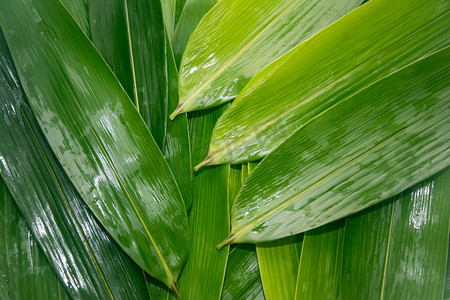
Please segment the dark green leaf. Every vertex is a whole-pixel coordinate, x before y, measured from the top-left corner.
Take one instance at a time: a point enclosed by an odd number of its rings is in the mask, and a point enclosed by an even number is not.
[[[120,248],[104,230],[77,192],[53,154],[35,118],[27,104],[3,36],[1,34],[0,45],[0,108],[4,117],[0,119],[0,155],[1,159],[0,172],[14,196],[19,209],[41,248],[60,279],[65,284],[72,298],[100,298],[105,299],[114,297],[126,299],[147,298],[143,273]]]
[[[244,88],[228,110],[219,120],[214,129],[207,164],[236,163],[261,158],[274,150],[298,129],[319,116],[332,106],[340,106],[343,100],[372,84],[384,76],[450,44],[449,0],[424,1],[420,0],[373,0],[363,5],[301,44],[260,72]]]
[[[308,230],[346,216],[386,199],[441,170],[450,164],[450,87],[450,46],[386,77],[358,93],[345,99],[337,106],[332,107],[300,129],[256,167],[242,188],[232,208],[232,232],[228,242],[268,241]]]
[[[362,0],[344,0],[338,1],[312,0],[222,0],[204,17],[192,35],[184,53],[180,69],[180,105],[171,117],[183,112],[208,108],[232,100],[252,77],[267,65],[287,52],[302,41],[310,37],[361,4]]]
[[[92,210],[113,237],[134,260],[147,272],[173,288],[187,255],[187,219],[184,204],[172,173],[144,123],[128,97],[98,53],[58,1],[29,0],[13,1],[1,2],[0,16],[3,28],[25,90],[37,118],[51,146],[69,177]]]
[[[2,242],[0,244],[0,298],[4,300],[11,299],[34,299],[38,300],[65,299],[70,299],[65,291],[61,286],[55,274],[32,235],[25,222],[22,218],[12,198],[0,176],[0,219],[1,225],[0,238]]]

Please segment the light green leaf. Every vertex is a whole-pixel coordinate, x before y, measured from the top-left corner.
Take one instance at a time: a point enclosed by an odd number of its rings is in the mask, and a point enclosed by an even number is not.
[[[330,108],[319,117],[314,119],[295,133],[257,166],[241,189],[232,209],[232,230],[229,239],[223,243],[267,241],[305,231],[322,225],[354,213],[383,200],[447,167],[450,163],[450,125],[448,121],[450,114],[450,46],[416,62],[377,82],[358,93],[342,100],[340,104]]]
[[[370,299],[443,299],[445,287],[445,280],[446,268],[445,261],[448,254],[448,236],[450,229],[450,190],[449,186],[450,178],[450,170],[447,170],[417,185],[392,199],[381,206],[354,217],[347,218],[345,236],[342,279],[340,295],[340,299],[350,299],[354,297]]]
[[[266,299],[293,299],[294,297],[299,263],[300,253],[302,246],[303,235],[297,235],[272,242],[257,244],[256,248],[262,283]]]
[[[182,299],[202,299],[211,300],[220,298],[224,279],[228,255],[228,247],[219,252],[214,246],[229,234],[230,225],[228,197],[228,180],[229,166],[219,166],[205,169],[194,174],[193,187],[193,203],[192,210],[189,216],[189,228],[190,238],[189,256],[185,267],[180,277],[180,282],[179,286]],[[189,118],[190,133],[193,157],[197,159],[206,153],[212,129],[217,119],[223,112],[225,108],[219,108],[212,111],[205,111],[194,114]]]
[[[175,59],[178,67],[187,43],[192,33],[201,19],[219,0],[186,0],[184,4],[183,8],[180,14],[178,22],[175,29],[172,42]]]
[[[4,300],[11,299],[34,299],[38,300],[61,299],[69,299],[69,298],[42,252],[32,235],[25,222],[21,217],[19,212],[13,200],[0,176],[0,219],[1,225],[0,238],[2,242],[0,244],[0,298]]]
[[[0,19],[21,79],[37,118],[51,146],[71,180],[97,217],[113,237],[123,248],[145,271],[173,288],[187,255],[187,219],[184,204],[173,175],[143,121],[113,74],[64,8],[58,1],[29,0],[13,1],[1,2]]]
[[[328,224],[322,227],[306,232],[303,239],[301,250],[301,255],[298,267],[297,283],[294,291],[295,299],[335,299],[337,294],[340,272],[344,231],[344,222],[341,220],[334,223]]]
[[[171,119],[181,112],[197,110],[215,106],[235,98],[248,81],[264,67],[287,52],[302,41],[310,37],[361,4],[362,0],[347,0],[337,1],[315,0],[272,0],[268,1],[254,0],[223,0],[218,3],[202,20],[192,35],[187,46],[181,63],[179,84],[180,100],[179,108],[171,115]]]
[[[176,10],[176,0],[160,0],[161,2],[162,12],[164,20],[165,27],[170,41],[171,39],[173,34],[174,28],[174,21]]]
[[[231,250],[230,250],[221,299],[223,300],[242,299],[256,299],[248,296],[258,283],[262,290],[261,282],[259,272],[258,261],[254,245],[248,244],[238,245]]]
[[[422,1],[418,0],[371,0],[301,44],[263,70],[250,81],[216,125],[212,138],[208,157],[203,164],[235,163],[261,158],[271,152],[297,130],[332,106],[339,105],[345,99],[383,77],[416,60],[450,44],[449,1],[443,0]]]
[[[97,298],[108,299],[113,297],[125,299],[147,298],[147,293],[142,269],[138,268],[106,232],[77,192],[53,154],[29,106],[23,92],[3,35],[0,33],[0,109],[4,117],[0,118],[0,155],[1,159],[0,172],[15,198],[16,203],[37,242],[72,298]]]

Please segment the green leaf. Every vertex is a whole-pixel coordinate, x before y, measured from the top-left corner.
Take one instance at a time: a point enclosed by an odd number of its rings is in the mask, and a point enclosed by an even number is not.
[[[244,88],[228,110],[219,120],[214,130],[207,160],[202,164],[234,163],[258,159],[270,153],[296,131],[334,105],[339,105],[345,99],[363,89],[383,77],[450,44],[450,26],[448,20],[450,2],[443,0],[434,0],[425,2],[420,0],[371,0],[301,44],[257,74]]]
[[[287,52],[302,41],[310,37],[361,4],[362,0],[327,1],[323,0],[272,0],[268,1],[254,0],[223,0],[218,3],[202,20],[192,35],[186,48],[180,68],[180,103],[178,109],[171,115],[171,119],[181,112],[197,110],[215,106],[234,99],[249,80],[264,67]]]
[[[298,235],[271,242],[258,244],[257,243],[256,248],[262,283],[266,299],[293,299],[296,285],[300,254],[303,236],[304,235]]]
[[[138,268],[106,232],[77,192],[53,154],[29,106],[23,92],[3,35],[0,33],[0,108],[4,117],[0,119],[0,155],[1,159],[0,172],[15,198],[16,203],[36,240],[55,271],[73,298],[99,298],[106,299],[115,297],[125,299],[146,298],[147,294],[142,270]]]
[[[228,255],[228,247],[219,252],[214,246],[228,235],[230,226],[228,196],[228,180],[229,166],[219,166],[205,169],[194,174],[193,189],[193,206],[189,218],[190,247],[188,260],[180,278],[179,288],[182,299],[220,299]],[[204,111],[190,116],[189,123],[193,158],[198,158],[206,154],[211,132],[216,121],[225,109],[221,107],[212,111]]]
[[[161,2],[162,11],[165,27],[170,41],[171,39],[173,34],[174,28],[174,21],[176,10],[176,0],[160,0]]]
[[[447,121],[450,116],[450,75],[450,46],[382,79],[360,92],[343,100],[340,104],[330,108],[319,117],[314,119],[299,130],[257,166],[241,189],[232,209],[232,232],[227,242],[258,242],[267,241],[305,231],[349,215],[390,197],[450,165],[450,125]]]
[[[199,22],[202,18],[219,0],[185,0],[183,8],[180,14],[178,22],[175,29],[172,41],[173,49],[176,62],[178,67],[179,66],[184,51],[189,38],[191,34],[194,30]]]
[[[303,239],[301,250],[301,255],[298,267],[297,283],[294,291],[295,299],[335,299],[337,294],[341,263],[344,228],[344,222],[341,220],[334,223],[328,224],[319,228],[306,232]]]
[[[449,237],[449,243],[447,261],[447,267],[445,283],[444,296],[444,298],[445,300],[450,299],[450,235]]]
[[[61,286],[56,276],[32,235],[25,222],[21,217],[19,212],[14,202],[3,181],[0,176],[0,219],[1,225],[0,238],[2,242],[0,245],[0,298],[5,300],[10,299],[34,299],[38,300],[59,299],[70,299],[65,291]]]
[[[187,219],[184,204],[172,173],[144,123],[125,92],[93,46],[58,1],[26,0],[20,2],[14,1],[2,1],[0,12],[2,25],[22,82],[36,116],[51,146],[66,172],[86,202],[111,235],[123,248],[145,271],[173,288],[187,255]]]
[[[91,28],[91,23],[89,19],[89,11],[88,6],[91,0],[59,0],[66,8],[72,16],[79,26],[85,33],[89,38],[91,37],[90,26]]]
[[[350,299],[354,297],[370,299],[443,299],[445,284],[446,267],[445,263],[448,252],[448,236],[450,229],[450,189],[448,184],[450,180],[450,169],[447,170],[411,188],[380,207],[347,219],[346,225],[341,290],[340,295],[342,299]]]

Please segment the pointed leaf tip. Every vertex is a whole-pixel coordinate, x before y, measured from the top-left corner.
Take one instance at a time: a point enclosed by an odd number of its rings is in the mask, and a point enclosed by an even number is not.
[[[203,161],[196,166],[194,167],[194,171],[198,171],[201,168],[205,166],[213,164],[212,162],[212,158],[209,156],[207,156]]]
[[[222,248],[228,244],[231,244],[234,240],[235,234],[230,234],[226,239],[216,246],[217,250],[221,250],[221,248]]]
[[[181,115],[179,114],[186,112],[183,109],[183,104],[179,104],[177,107],[172,113],[169,117],[172,121],[179,115]]]

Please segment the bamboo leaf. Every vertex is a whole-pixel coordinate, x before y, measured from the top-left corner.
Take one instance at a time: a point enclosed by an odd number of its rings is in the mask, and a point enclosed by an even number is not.
[[[443,299],[445,284],[446,267],[444,263],[448,254],[448,234],[450,230],[450,212],[449,192],[450,170],[447,170],[422,182],[383,205],[347,219],[345,238],[343,262],[343,270],[340,295],[341,299],[350,299],[354,296],[370,299]]]
[[[294,291],[295,299],[335,299],[339,281],[342,253],[344,225],[344,221],[342,220],[329,224],[322,227],[306,232],[303,239],[301,250],[301,255],[298,267],[297,283]]]
[[[4,38],[1,33],[0,44],[0,106],[4,117],[0,119],[0,155],[1,159],[0,172],[15,197],[16,203],[40,247],[73,298],[99,298],[106,299],[114,297],[126,299],[147,298],[143,273],[120,248],[106,232],[79,195],[53,154],[26,100]]]
[[[214,246],[229,234],[230,225],[229,220],[228,187],[228,180],[229,166],[220,166],[206,169],[194,175],[193,188],[193,207],[189,216],[190,250],[186,265],[180,277],[180,293],[182,299],[219,299],[221,295],[228,255],[228,247],[219,252]],[[219,108],[212,111],[205,111],[190,116],[189,123],[193,157],[198,158],[206,153],[211,132],[216,121],[223,112],[224,108]]]
[[[232,210],[232,230],[229,239],[223,242],[267,241],[305,231],[317,227],[361,210],[383,200],[447,167],[450,163],[450,127],[447,121],[450,116],[449,88],[450,84],[450,46],[376,82],[359,93],[349,97],[300,129],[256,167],[240,191]]]
[[[63,7],[57,1],[25,0],[20,2],[14,1],[2,1],[0,11],[1,23],[26,92],[39,122],[51,146],[68,175],[92,210],[112,236],[135,261],[147,272],[173,288],[187,255],[187,221],[185,207],[178,188],[167,164],[147,128],[113,74]]]
[[[310,37],[348,12],[361,4],[361,0],[328,1],[322,0],[279,0],[275,1],[247,0],[223,0],[218,3],[202,20],[192,35],[186,48],[180,68],[180,103],[178,109],[171,115],[172,119],[181,112],[197,110],[215,106],[233,99],[253,76],[264,67],[287,52],[302,41]]]
[[[296,286],[299,261],[303,235],[298,235],[271,242],[258,244],[257,243],[256,248],[262,283],[266,299],[294,299],[295,288]]]
[[[2,241],[0,245],[0,298],[5,300],[10,299],[40,299],[44,300],[53,299],[69,299],[67,294],[60,284],[56,276],[32,235],[25,222],[22,218],[14,202],[3,181],[0,176],[0,220],[2,224],[0,233],[0,237]]]
[[[448,20],[450,2],[443,0],[424,1],[416,0],[403,0],[394,2],[386,0],[372,0],[363,5],[301,44],[263,70],[248,83],[224,115],[219,120],[214,130],[207,160],[202,164],[236,163],[261,158],[271,152],[297,130],[328,109],[387,75],[450,44],[450,26]]]
[[[175,29],[172,41],[173,49],[176,62],[178,67],[180,65],[181,59],[187,43],[190,36],[203,16],[219,1],[217,0],[185,0],[183,8],[180,14],[178,22]]]

